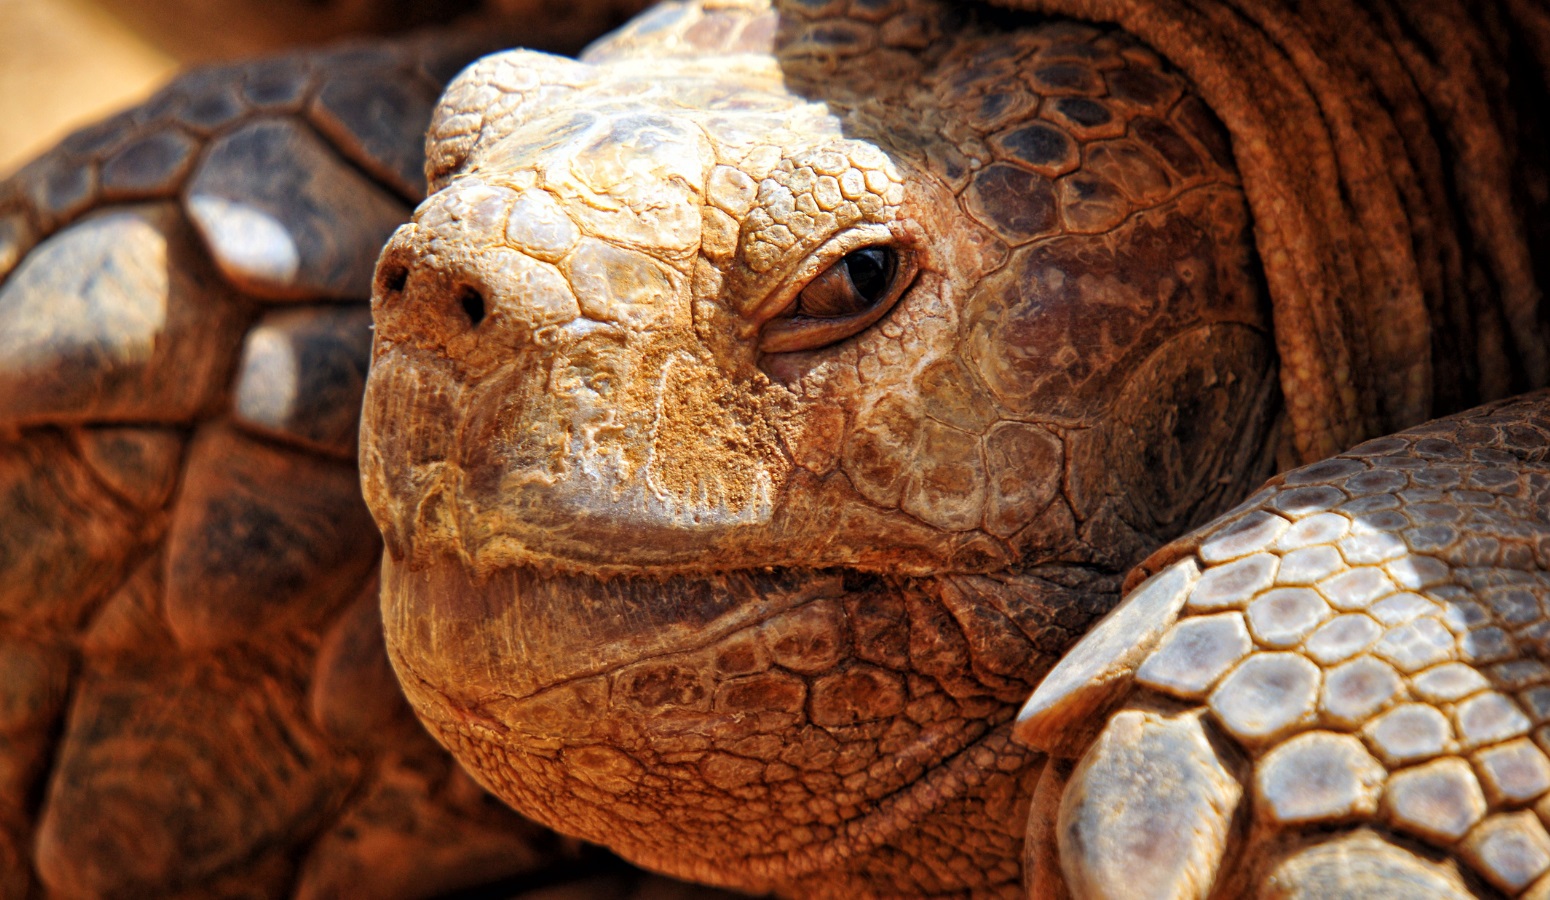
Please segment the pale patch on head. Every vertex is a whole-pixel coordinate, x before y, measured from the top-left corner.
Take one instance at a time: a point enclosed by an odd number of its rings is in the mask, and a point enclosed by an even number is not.
[[[745,386],[733,384],[712,367],[686,354],[675,354],[664,367],[651,440],[648,482],[654,495],[678,511],[676,517],[695,523],[706,521],[749,523],[768,521],[772,511],[773,491],[785,482],[791,464],[777,452],[766,398],[750,396]]]

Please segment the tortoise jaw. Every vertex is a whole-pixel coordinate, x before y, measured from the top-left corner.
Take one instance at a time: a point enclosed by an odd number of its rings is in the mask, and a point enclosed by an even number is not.
[[[479,579],[452,558],[416,569],[390,558],[383,563],[383,619],[389,654],[410,702],[426,726],[499,798],[542,823],[608,846],[644,864],[718,884],[766,884],[824,868],[913,825],[943,801],[979,782],[968,774],[983,767],[983,750],[1006,759],[1005,772],[1023,770],[1033,755],[1006,740],[1006,729],[1026,686],[974,684],[962,660],[939,659],[956,629],[922,584],[831,570],[751,570],[696,577],[602,577],[543,573],[529,567],[508,567]],[[824,788],[840,754],[860,785],[836,793]],[[729,812],[751,801],[772,811],[757,821]],[[654,828],[638,828],[642,809],[653,809]],[[944,692],[934,678],[967,679]],[[863,794],[885,799],[876,806],[859,801]],[[922,679],[915,667],[942,671]]]
[[[600,675],[641,660],[705,645],[783,612],[823,599],[843,596],[843,577],[837,573],[752,570],[709,576],[614,576],[544,572],[529,566],[509,566],[478,576],[452,557],[414,568],[385,556],[383,567],[383,620],[396,663],[468,709],[495,697],[518,701],[558,684]]]

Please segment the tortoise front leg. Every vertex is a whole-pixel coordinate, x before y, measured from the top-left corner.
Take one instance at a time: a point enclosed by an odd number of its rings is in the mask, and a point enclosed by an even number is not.
[[[1234,513],[1154,556],[1148,567],[1160,571],[1070,652],[1029,701],[1018,729],[1021,738],[1058,756],[1040,786],[1030,826],[1030,884],[1034,894],[1084,897],[1334,896],[1537,896],[1550,890],[1550,756],[1550,642],[1550,395],[1542,392],[1430,423],[1281,476]],[[1104,722],[1095,739],[1083,740],[1083,723]]]

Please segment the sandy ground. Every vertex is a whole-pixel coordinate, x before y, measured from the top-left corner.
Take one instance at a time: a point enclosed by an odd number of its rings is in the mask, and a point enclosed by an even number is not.
[[[179,63],[134,34],[110,15],[81,0],[0,0],[0,178],[8,174],[74,129],[144,98],[171,75]]]

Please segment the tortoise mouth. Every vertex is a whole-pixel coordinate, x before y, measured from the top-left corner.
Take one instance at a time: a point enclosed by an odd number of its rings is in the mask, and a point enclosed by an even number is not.
[[[847,593],[845,573],[829,570],[746,569],[709,574],[605,574],[544,571],[528,566],[513,566],[478,575],[452,556],[416,566],[385,556],[383,564],[383,613],[388,642],[396,663],[430,683],[446,682],[448,698],[469,710],[494,701],[519,701],[559,685],[608,674],[640,661],[704,647],[791,610],[819,601],[837,603]],[[736,672],[740,663],[730,658],[717,664]]]

